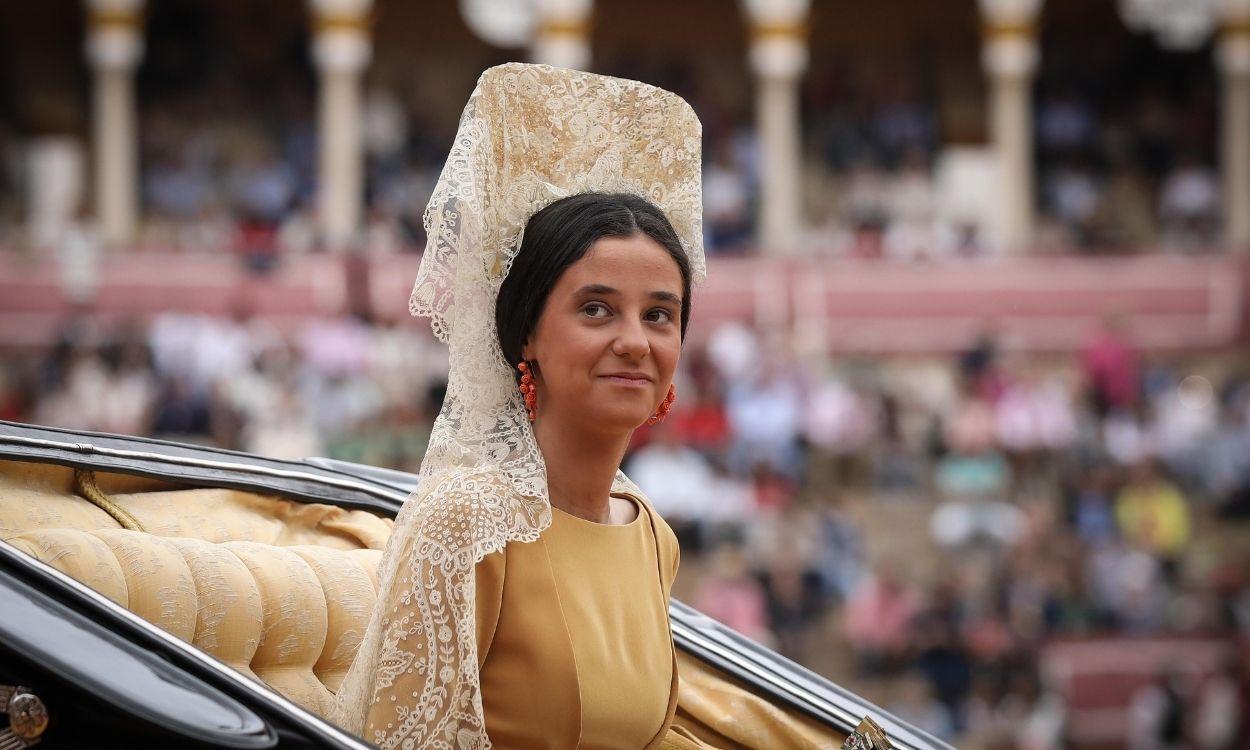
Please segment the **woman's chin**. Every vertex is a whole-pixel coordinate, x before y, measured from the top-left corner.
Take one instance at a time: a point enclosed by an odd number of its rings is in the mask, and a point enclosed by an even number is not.
[[[594,425],[604,432],[629,434],[644,424],[650,415],[635,409],[615,409],[609,410],[597,409],[587,411],[584,418],[586,423]]]

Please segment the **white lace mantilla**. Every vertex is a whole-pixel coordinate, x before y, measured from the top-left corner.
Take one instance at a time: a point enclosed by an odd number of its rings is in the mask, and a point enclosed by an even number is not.
[[[410,301],[412,314],[429,317],[435,334],[450,347],[449,387],[421,468],[419,485],[403,506],[380,565],[377,605],[351,668],[340,689],[333,720],[383,748],[488,748],[479,682],[474,597],[476,564],[511,541],[532,542],[552,523],[544,465],[513,374],[498,345],[494,314],[495,300],[532,214],[560,198],[587,191],[631,193],[648,199],[664,210],[688,254],[696,283],[705,277],[701,217],[701,126],[690,105],[672,93],[642,83],[546,66],[513,63],[488,69],[481,76],[462,115],[456,137],[424,217],[428,241]],[[623,473],[617,474],[614,491],[639,492]]]

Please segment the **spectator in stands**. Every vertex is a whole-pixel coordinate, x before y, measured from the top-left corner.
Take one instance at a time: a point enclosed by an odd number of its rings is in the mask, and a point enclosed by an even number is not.
[[[972,661],[965,642],[960,633],[964,614],[962,596],[958,581],[947,580],[938,584],[910,624],[911,636],[908,643],[915,653],[914,663],[918,671],[925,676],[932,688],[934,697],[943,705],[954,730],[962,730],[965,722],[964,705],[972,686]]]
[[[1189,503],[1179,488],[1162,474],[1156,461],[1147,459],[1132,468],[1129,480],[1116,498],[1116,516],[1121,535],[1129,544],[1159,557],[1170,578],[1174,576],[1182,553],[1190,541],[1191,525]]]
[[[901,666],[903,657],[909,648],[912,622],[920,611],[918,597],[902,580],[900,572],[892,562],[879,566],[878,570],[863,577],[842,611],[843,630],[856,657],[858,668],[861,674],[873,674],[891,671]]]
[[[628,463],[629,475],[647,495],[656,509],[674,529],[683,545],[688,545],[692,549],[699,549],[704,539],[704,524],[712,515],[710,505],[717,501],[717,481],[707,459],[697,451],[680,442],[672,427],[662,423],[652,430],[653,440],[633,454]]]
[[[1148,178],[1137,164],[1127,157],[1113,156],[1114,162],[1107,180],[1100,206],[1100,215],[1097,222],[1105,231],[1104,243],[1108,249],[1133,252],[1144,252],[1154,243],[1158,234],[1158,219]]]
[[[1068,711],[1063,697],[1054,689],[1046,686],[1041,677],[1036,671],[1026,671],[1020,670],[1014,676],[1017,687],[1012,697],[1023,714],[1014,726],[1014,739],[1019,750],[1058,750],[1069,746],[1066,735],[1068,722]]]
[[[1128,411],[1133,408],[1139,396],[1138,358],[1127,337],[1127,320],[1122,316],[1107,316],[1101,326],[1084,346],[1080,354],[1081,362],[1093,408],[1098,417],[1104,417],[1112,410]]]
[[[1221,405],[1210,381],[1206,377],[1168,373],[1161,386],[1151,399],[1153,417],[1149,441],[1155,454],[1174,479],[1197,487],[1202,485],[1206,458],[1219,428]]]
[[[1053,216],[1065,227],[1067,242],[1087,250],[1101,242],[1097,226],[1102,192],[1091,169],[1086,165],[1073,158],[1069,158],[1046,176],[1044,194]]]
[[[1042,151],[1050,156],[1070,155],[1081,152],[1093,143],[1097,130],[1096,116],[1089,102],[1070,86],[1052,94],[1043,96],[1038,108],[1037,125],[1037,137]]]
[[[850,257],[862,259],[882,258],[884,233],[891,217],[891,184],[888,176],[873,156],[864,153],[856,162],[846,178],[841,196],[839,213],[842,223],[853,231],[852,244],[847,250]]]
[[[734,162],[729,142],[721,142],[715,147],[714,157],[705,168],[703,186],[704,218],[707,249],[717,252],[731,252],[741,250],[750,239],[751,231],[749,190],[744,170]]]
[[[1231,750],[1250,746],[1250,673],[1243,658],[1237,655],[1229,655],[1222,661],[1219,669],[1206,683],[1200,692],[1193,726],[1194,744],[1202,750]]]
[[[1176,667],[1168,667],[1150,684],[1142,687],[1134,694],[1129,708],[1127,738],[1128,750],[1181,750],[1189,746],[1186,727],[1189,716],[1186,705],[1186,688]]]
[[[180,152],[176,152],[156,158],[144,177],[144,197],[147,207],[158,216],[188,221],[197,218],[215,199],[215,191],[207,159],[193,159],[194,149],[187,148]]]
[[[808,444],[809,456],[809,473],[821,480],[842,488],[861,485],[868,479],[867,470],[870,448],[878,438],[881,421],[877,402],[870,395],[838,375],[831,375],[819,380],[809,389],[803,434]]]
[[[810,510],[811,523],[818,529],[816,550],[812,556],[816,571],[820,577],[824,595],[828,601],[842,603],[847,601],[860,584],[867,571],[862,530],[849,516],[829,501],[811,503]]]
[[[1200,162],[1191,153],[1183,157],[1178,165],[1166,178],[1160,191],[1158,211],[1162,222],[1162,242],[1165,248],[1183,252],[1191,252],[1204,249],[1214,241],[1219,215],[1219,185],[1213,170]]]
[[[1205,488],[1216,504],[1228,511],[1236,510],[1239,504],[1245,504],[1250,511],[1250,382],[1244,379],[1231,383],[1224,397],[1219,417],[1220,423],[1212,439],[1205,444],[1202,471]]]
[[[667,421],[682,444],[700,452],[710,461],[720,460],[724,455],[729,442],[730,431],[719,381],[708,379],[701,385],[694,386],[692,395],[685,399],[671,412]],[[687,391],[683,388],[683,397]]]
[[[765,592],[770,624],[780,653],[799,662],[810,660],[814,634],[813,627],[825,606],[818,575],[809,562],[810,557],[787,545],[774,548],[774,554],[760,574]]]
[[[784,355],[778,352],[737,371],[729,383],[726,393],[727,398],[726,413],[733,437],[730,453],[730,466],[746,472],[763,463],[795,481],[802,475],[798,442],[803,411],[798,372],[790,368],[783,360]]]
[[[1098,462],[1081,470],[1077,477],[1075,486],[1069,497],[1069,514],[1072,524],[1081,540],[1087,544],[1095,546],[1112,539],[1118,534],[1113,508],[1114,475],[1109,465]]]
[[[710,572],[702,581],[694,598],[694,605],[702,612],[748,637],[770,646],[775,641],[768,627],[767,601],[762,586],[750,574],[748,561],[740,544],[733,541],[723,541],[710,551]]]
[[[895,697],[886,707],[891,713],[921,729],[940,738],[953,738],[955,731],[954,723],[949,711],[935,695],[931,684],[918,674],[908,674],[901,678],[895,692]]]
[[[889,194],[889,220],[883,240],[884,255],[892,259],[908,261],[932,258],[935,254],[937,198],[926,153],[921,147],[913,145],[906,150],[901,167],[893,178]]]

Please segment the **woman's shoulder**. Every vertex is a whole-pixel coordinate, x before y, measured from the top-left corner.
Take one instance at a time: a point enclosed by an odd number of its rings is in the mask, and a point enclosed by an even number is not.
[[[666,587],[670,586],[679,566],[680,560],[680,549],[677,537],[669,525],[641,491],[631,488],[624,493],[638,502],[642,513],[648,516],[652,528],[654,529],[661,570],[666,572],[669,576],[665,583]]]

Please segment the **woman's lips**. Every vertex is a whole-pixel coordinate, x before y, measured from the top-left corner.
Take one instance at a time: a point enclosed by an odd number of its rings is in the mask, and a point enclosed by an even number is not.
[[[616,384],[629,387],[644,387],[650,385],[651,381],[647,377],[637,376],[617,375],[609,375],[599,376],[603,379]]]

